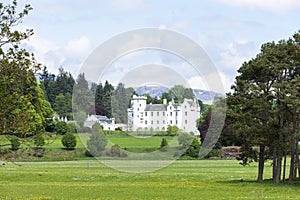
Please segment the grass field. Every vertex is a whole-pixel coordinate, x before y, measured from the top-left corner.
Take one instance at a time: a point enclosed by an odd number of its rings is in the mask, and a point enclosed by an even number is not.
[[[109,157],[101,162],[89,157],[84,156],[85,148],[83,144],[90,138],[88,134],[76,135],[78,143],[76,149],[72,151],[67,151],[62,148],[60,135],[53,143],[49,144],[44,147],[47,152],[43,158],[35,158],[35,161],[26,162],[6,163],[0,161],[0,199],[122,199],[299,199],[300,195],[300,181],[291,186],[286,183],[278,185],[273,184],[271,180],[267,180],[260,184],[256,183],[257,166],[254,164],[250,166],[243,167],[235,160],[180,160],[176,161],[164,168],[164,161],[131,160],[130,156],[125,160],[112,160]],[[155,149],[159,148],[162,137],[140,138],[135,138],[113,135],[107,136],[111,142],[138,153],[151,149]],[[271,167],[270,163],[266,163],[265,172],[265,178],[270,179],[271,175]],[[145,173],[127,173],[124,171],[139,172],[143,172],[148,166],[152,166],[151,172]],[[112,166],[117,166],[117,170],[110,168],[102,163]],[[174,138],[166,137],[169,142]],[[176,142],[172,145],[178,145]]]
[[[270,181],[266,181],[260,184],[255,182],[257,166],[245,166],[247,167],[240,166],[236,160],[209,160],[177,161],[167,167],[151,173],[127,173],[111,169],[107,167],[95,160],[85,160],[81,161],[38,162],[28,162],[18,163],[20,166],[10,163],[0,166],[0,199],[299,199],[300,195],[300,186],[298,181],[293,187],[286,184],[276,185]],[[266,167],[265,178],[271,178],[271,166],[267,164]],[[143,163],[145,161],[134,161]]]
[[[67,151],[63,146],[61,142],[62,136],[57,136],[46,142],[47,143],[43,148],[45,152],[44,156],[40,158],[34,157],[33,156],[28,159],[33,160],[41,160],[45,161],[50,160],[48,161],[57,160],[74,160],[91,159],[85,156],[86,147],[85,146],[90,137],[90,134],[74,134],[77,140],[77,144],[75,149],[71,151]],[[162,136],[146,137],[148,138],[131,137],[121,134],[117,135],[106,135],[109,142],[107,148],[110,148],[111,145],[116,144],[120,145],[124,149],[129,152],[138,153],[148,152],[152,152],[159,149],[161,141],[163,137]],[[170,145],[174,147],[178,146],[177,140],[172,137],[168,136],[164,136],[168,141]],[[20,160],[27,160],[27,152],[23,153],[25,155],[18,159]],[[23,147],[27,147],[24,144]],[[9,146],[5,148],[11,148]]]

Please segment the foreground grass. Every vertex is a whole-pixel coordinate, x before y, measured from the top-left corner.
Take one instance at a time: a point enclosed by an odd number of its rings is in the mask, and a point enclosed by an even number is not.
[[[257,166],[253,166],[241,167],[236,160],[209,160],[177,161],[167,167],[154,172],[146,173],[127,173],[108,168],[97,161],[86,161],[35,162],[30,162],[18,163],[20,166],[10,163],[0,166],[0,199],[299,199],[300,193],[299,183],[293,186],[285,185],[287,184],[276,185],[269,181],[259,184],[255,182]],[[265,178],[271,178],[271,166],[266,163]],[[144,161],[131,161],[134,162],[141,162],[142,167]]]

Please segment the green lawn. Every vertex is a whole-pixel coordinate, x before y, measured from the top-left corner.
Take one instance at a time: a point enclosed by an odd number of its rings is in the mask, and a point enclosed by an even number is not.
[[[276,185],[269,181],[259,184],[255,182],[257,168],[255,165],[243,167],[239,165],[236,160],[209,160],[177,161],[165,168],[149,173],[127,173],[120,171],[113,170],[94,160],[85,160],[81,161],[38,162],[27,162],[19,163],[21,166],[10,163],[0,166],[0,199],[299,199],[300,193],[300,183],[290,186],[286,184]],[[271,178],[271,166],[267,163],[265,171],[265,178]],[[132,161],[135,162],[141,162],[142,166],[144,161]]]
[[[43,157],[39,158],[33,156],[29,157],[27,152],[23,153],[23,156],[17,159],[21,160],[38,160],[50,161],[57,160],[74,160],[91,159],[85,156],[86,146],[86,142],[90,139],[90,134],[73,134],[76,136],[77,144],[75,149],[71,151],[67,151],[63,146],[61,142],[62,137],[61,135],[53,137],[51,140],[47,141],[45,146],[43,146],[45,153]],[[118,144],[121,148],[126,149],[127,154],[134,153],[128,157],[133,156],[133,160],[138,158],[133,154],[138,153],[144,153],[153,152],[159,149],[163,136],[144,137],[146,138],[127,136],[123,134],[113,134],[111,135],[106,135],[109,142],[107,149],[114,144]],[[178,147],[178,143],[176,137],[165,136],[169,143],[170,147],[172,147],[169,153],[172,156],[176,150],[176,147]],[[150,155],[154,157],[157,157],[157,155]],[[22,147],[26,147],[24,144]],[[5,148],[11,148],[9,146]]]

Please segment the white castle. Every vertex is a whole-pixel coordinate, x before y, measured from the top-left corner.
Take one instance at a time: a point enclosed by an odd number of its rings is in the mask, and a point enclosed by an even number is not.
[[[138,96],[134,95],[131,101],[131,107],[127,110],[128,116],[128,130],[131,131],[143,130],[145,131],[153,129],[153,131],[166,130],[168,126],[172,126],[176,125],[180,129],[185,132],[192,132],[195,134],[199,134],[196,121],[200,116],[200,108],[196,99],[184,99],[183,103],[179,104],[175,104],[173,100],[168,103],[166,99],[163,100],[163,104],[147,104],[146,102],[147,98],[144,96]]]

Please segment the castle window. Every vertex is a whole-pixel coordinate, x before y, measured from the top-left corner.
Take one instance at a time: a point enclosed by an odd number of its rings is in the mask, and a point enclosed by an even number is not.
[[[138,105],[141,107],[141,104]]]
[[[145,116],[147,116],[147,112],[145,112]]]
[[[145,120],[145,124],[147,124],[147,120]]]
[[[178,121],[176,119],[176,124],[178,124]]]
[[[159,112],[157,112],[157,116],[159,116]]]
[[[172,112],[170,112],[170,116],[172,116]]]
[[[185,116],[187,116],[187,112],[185,112]]]
[[[175,112],[176,116],[178,116],[178,112]]]
[[[159,120],[157,120],[157,124],[159,124]]]
[[[170,120],[170,124],[172,124],[172,120]]]
[[[137,108],[137,111],[139,111],[139,108]]]
[[[185,124],[187,124],[187,120],[185,120]]]
[[[153,124],[153,120],[152,119],[151,124]]]
[[[165,116],[165,112],[163,112],[163,116]]]
[[[153,116],[153,112],[151,112],[151,116]]]
[[[165,124],[165,120],[163,120],[163,124]]]

